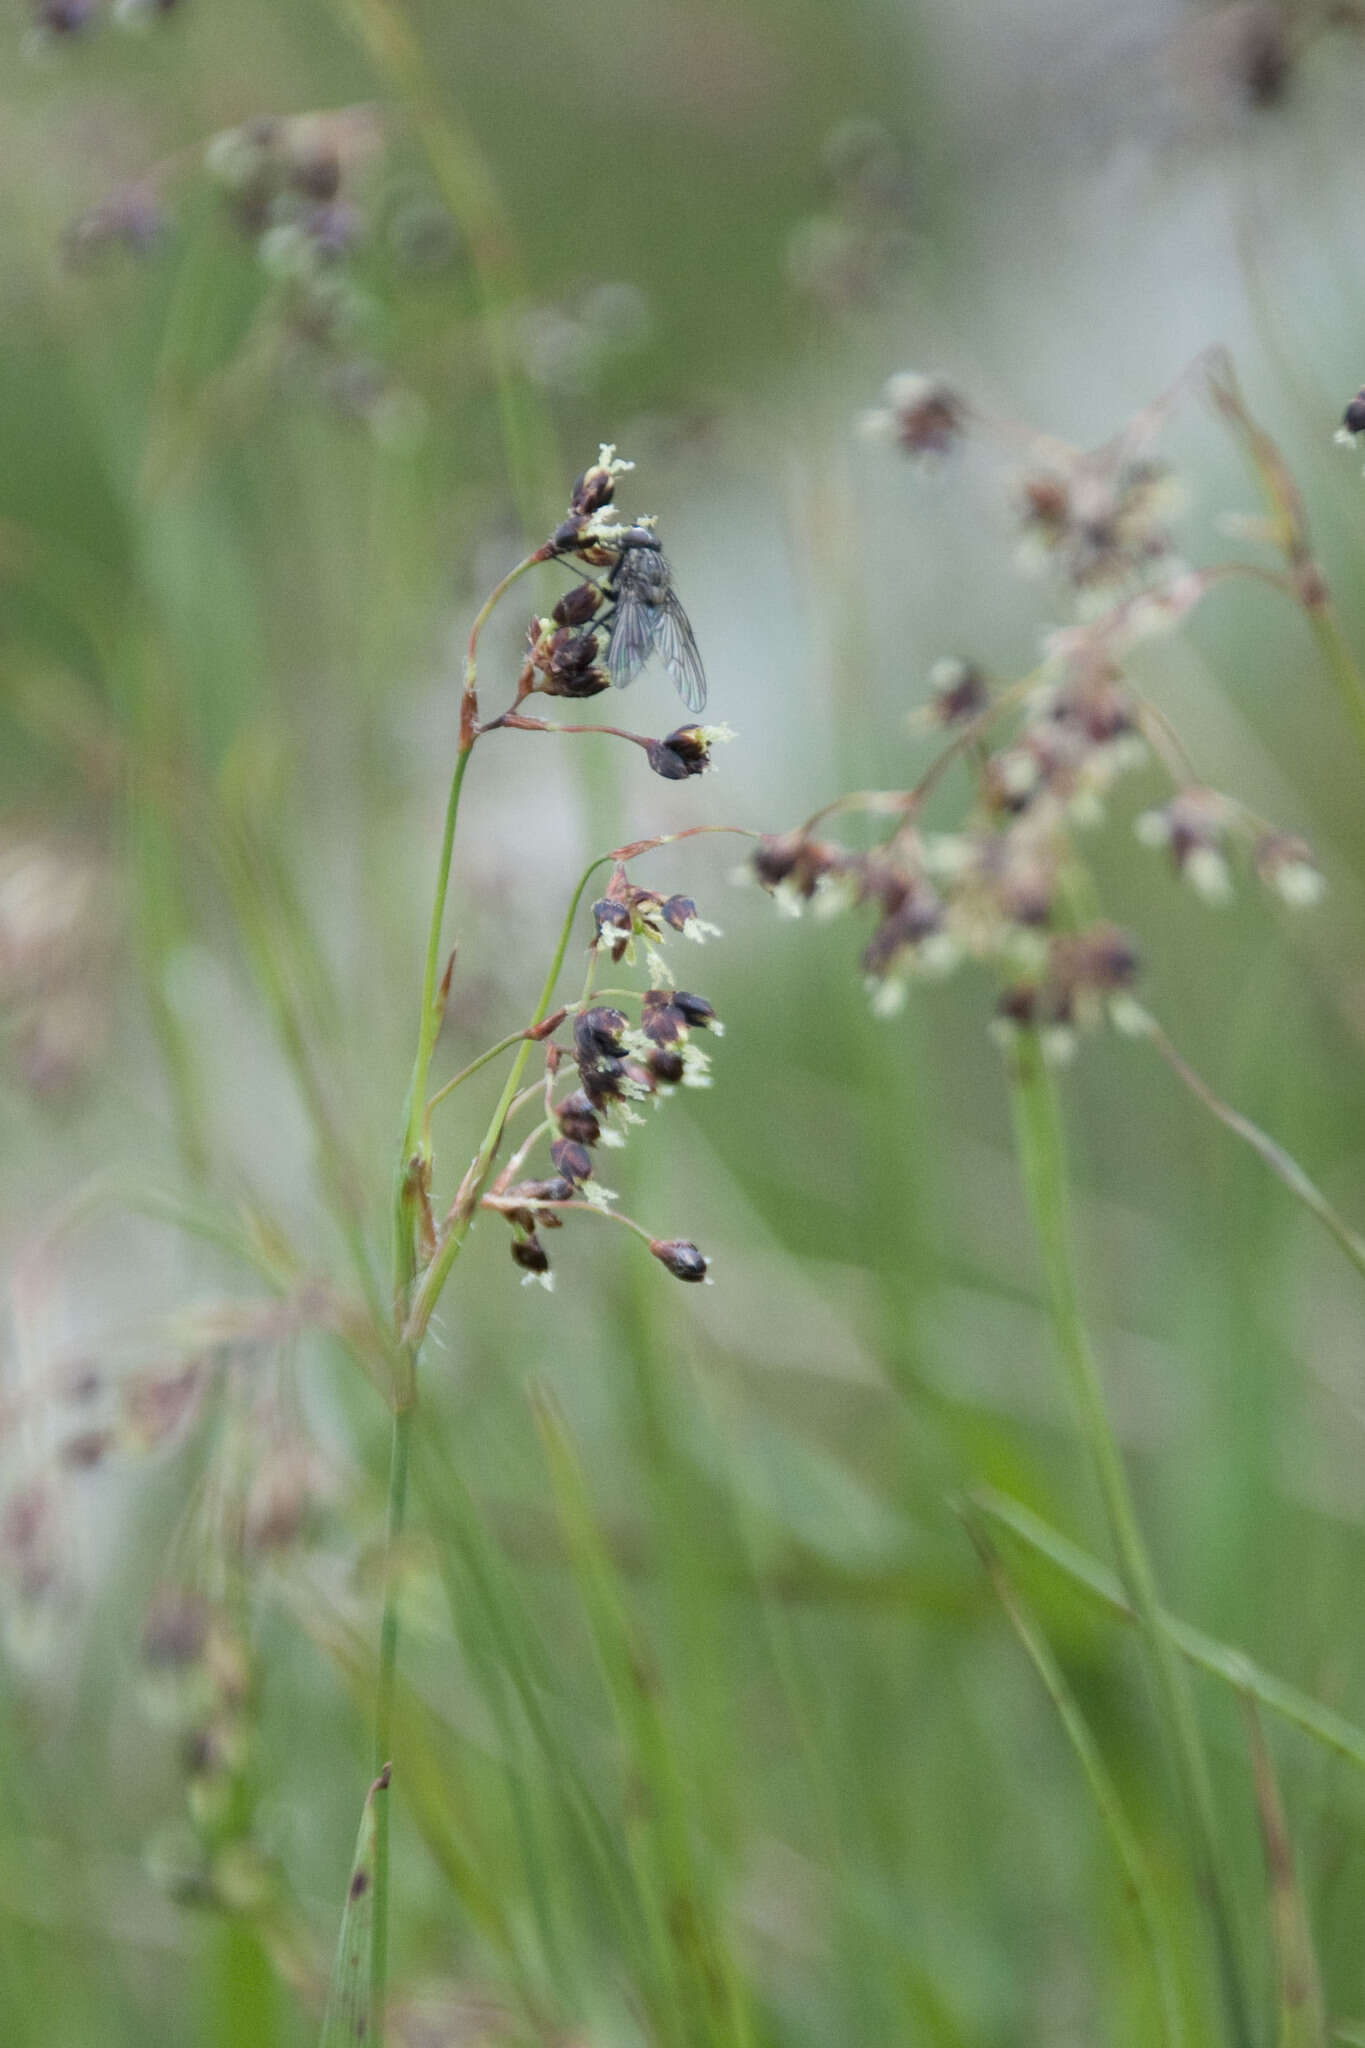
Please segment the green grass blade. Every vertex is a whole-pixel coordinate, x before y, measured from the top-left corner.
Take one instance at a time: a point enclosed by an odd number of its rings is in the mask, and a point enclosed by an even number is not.
[[[1172,2048],[1185,2039],[1174,1968],[1150,1870],[1092,1732],[1045,1637],[1021,1601],[978,1515],[964,1505],[963,1520],[1006,1616],[1046,1690],[1074,1752],[1118,1860],[1140,1938],[1151,1966],[1160,2018],[1160,2040]]]
[[[1264,1850],[1268,1888],[1268,1914],[1275,1965],[1277,2005],[1276,2048],[1324,2048],[1327,2039],[1320,1983],[1309,1920],[1297,1873],[1286,1818],[1270,1753],[1253,1695],[1242,1694]]]
[[[627,1832],[654,1961],[656,2017],[661,2039],[693,2047],[748,2048],[753,2034],[739,1977],[724,1941],[692,1839],[688,1797],[653,1662],[627,1608],[599,1528],[579,1461],[562,1419],[549,1397],[542,1392],[536,1400],[536,1419],[550,1473],[552,1489],[621,1744]]]
[[[1246,1654],[1209,1636],[1165,1612],[1162,1622],[1182,1655],[1193,1664],[1255,1699],[1257,1703],[1316,1739],[1334,1753],[1365,1769],[1365,1732],[1289,1684],[1260,1669]],[[1117,1617],[1131,1622],[1134,1618],[1115,1575],[1016,1501],[984,1487],[973,1492],[972,1503],[1008,1530],[1034,1554],[1040,1556]]]
[[[372,1958],[371,1943],[376,1847],[376,1799],[388,1790],[391,1776],[387,1765],[371,1786],[364,1805],[342,1919],[319,2044],[319,2048],[350,2048],[374,2038],[376,2016],[373,2009]]]

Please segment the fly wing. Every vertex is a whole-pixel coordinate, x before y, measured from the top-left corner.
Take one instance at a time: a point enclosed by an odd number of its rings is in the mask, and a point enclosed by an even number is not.
[[[658,615],[627,581],[618,588],[616,607],[612,618],[606,654],[606,664],[616,687],[624,688],[633,680],[647,661],[654,646]]]
[[[688,709],[696,715],[703,710],[707,696],[707,683],[703,664],[688,617],[675,593],[670,589],[656,612],[653,631],[653,644],[660,655]]]

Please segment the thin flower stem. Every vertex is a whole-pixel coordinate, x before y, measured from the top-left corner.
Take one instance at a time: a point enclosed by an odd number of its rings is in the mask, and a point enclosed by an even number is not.
[[[404,1140],[395,1175],[394,1227],[395,1299],[404,1303],[415,1272],[412,1238],[408,1174],[414,1157],[425,1163],[429,1158],[429,1143],[425,1127],[425,1103],[431,1059],[443,1012],[437,982],[452,857],[463,781],[477,736],[477,663],[480,634],[500,600],[522,575],[549,558],[550,551],[544,546],[524,558],[493,588],[471,624],[466,658],[461,715],[461,740],[448,796],[426,952],[417,1050],[405,1112]]]
[[[480,728],[481,733],[490,733],[496,730],[509,729],[543,733],[574,734],[601,734],[620,738],[647,750],[655,742],[648,737],[606,724],[574,724],[558,723],[522,715],[509,710]]]
[[[487,1049],[445,1083],[432,1095],[427,1104],[428,1123],[433,1110],[460,1086],[494,1059],[523,1040],[530,1038],[540,1043],[548,1035],[548,1019],[509,1034]],[[576,1007],[570,1004],[560,1014],[560,1020]]]
[[[1016,1039],[1011,1079],[1016,1141],[1050,1299],[1056,1345],[1103,1498],[1123,1584],[1137,1616],[1156,1701],[1176,1773],[1192,1863],[1217,1955],[1229,2035],[1238,2048],[1250,2048],[1255,2039],[1250,2020],[1229,1885],[1215,1817],[1206,1759],[1184,1674],[1162,1619],[1153,1568],[1147,1552],[1083,1318],[1070,1238],[1064,1146],[1056,1099],[1036,1031],[1022,1031]]]
[[[655,1241],[653,1234],[620,1211],[581,1199],[522,1201],[498,1195],[484,1195],[481,1199],[481,1207],[504,1213],[521,1209],[583,1212],[611,1220],[627,1228],[648,1245]]]
[[[373,1744],[376,1777],[391,1768],[393,1702],[396,1680],[399,1621],[397,1590],[397,1558],[405,1516],[415,1403],[410,1399],[393,1408],[386,1525],[383,1602],[381,1617]],[[383,2041],[388,1955],[389,1827],[378,1815],[388,1802],[380,1802],[376,1810],[376,1825],[371,1975],[374,2039]]]
[[[1335,611],[1329,602],[1305,603],[1304,608],[1312,634],[1338,693],[1361,752],[1365,757],[1365,677],[1348,644]]]
[[[410,1172],[414,1158],[425,1171],[431,1156],[425,1103],[431,1060],[444,1009],[444,995],[437,989],[441,942],[463,781],[477,736],[477,665],[480,634],[498,603],[519,578],[554,552],[546,545],[524,558],[497,584],[473,618],[468,641],[460,719],[460,742],[448,795],[426,951],[417,1050],[406,1106],[404,1137],[395,1172],[393,1268],[393,1303],[398,1332],[392,1390],[392,1423],[382,1603],[375,1702],[374,1739],[377,1772],[389,1765],[399,1637],[397,1558],[404,1524],[420,1342],[406,1335],[416,1258],[412,1222],[414,1200]],[[383,2048],[388,1954],[389,1859],[389,1801],[377,1802],[371,1957],[372,2019],[374,2048]],[[527,1040],[516,1070],[518,1077],[531,1047]],[[541,1022],[550,1005],[548,993],[535,1020]]]
[[[436,1254],[422,1280],[403,1333],[405,1346],[415,1358],[453,1266],[458,1257],[493,1165],[499,1143],[534,1041],[528,1036],[515,1059],[467,1180],[465,1191]],[[541,1023],[549,1013],[581,901],[592,875],[612,857],[603,855],[592,862],[582,875],[573,893],[531,1027]]]
[[[1348,1225],[1290,1154],[1251,1120],[1222,1100],[1187,1062],[1154,1020],[1149,1020],[1144,1034],[1186,1087],[1218,1121],[1249,1145],[1303,1206],[1323,1224],[1358,1271],[1365,1275],[1365,1237]]]

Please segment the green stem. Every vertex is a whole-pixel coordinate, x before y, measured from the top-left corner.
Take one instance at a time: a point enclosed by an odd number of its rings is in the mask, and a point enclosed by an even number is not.
[[[423,1278],[404,1333],[405,1344],[415,1359],[450,1272],[461,1250],[493,1164],[506,1120],[535,1041],[528,1035],[514,1061],[474,1163],[467,1177],[462,1198],[451,1218],[436,1255]],[[594,873],[612,857],[602,856],[592,862],[582,875],[572,896],[530,1029],[543,1020],[550,1010],[582,897]]]
[[[1322,658],[1336,687],[1361,752],[1365,756],[1365,677],[1350,648],[1335,612],[1329,602],[1304,604],[1308,621]]]
[[[520,561],[493,589],[474,618],[469,635],[461,713],[461,739],[447,801],[426,952],[417,1049],[405,1111],[404,1139],[396,1168],[394,1202],[394,1253],[395,1307],[401,1323],[415,1271],[409,1175],[414,1158],[426,1166],[431,1154],[426,1122],[426,1096],[431,1061],[445,1005],[437,992],[442,937],[457,821],[464,778],[477,736],[477,658],[480,633],[503,596],[524,573],[550,557],[544,546]]]
[[[501,598],[524,573],[549,557],[551,550],[543,546],[517,564],[493,589],[474,618],[469,635],[461,707],[459,748],[448,794],[425,957],[417,1051],[406,1105],[403,1141],[395,1172],[393,1267],[393,1303],[398,1336],[392,1394],[392,1426],[382,1606],[374,1726],[376,1775],[389,1765],[399,1637],[396,1566],[405,1518],[419,1342],[403,1340],[416,1264],[410,1172],[414,1159],[425,1172],[431,1157],[425,1102],[431,1061],[445,1006],[437,981],[457,822],[464,778],[478,734],[477,663],[480,634]],[[383,2048],[388,1955],[389,1801],[381,1799],[375,1807],[375,1874],[371,1947],[373,2039],[376,2048]],[[553,972],[556,977],[568,936],[566,928]]]
[[[487,1049],[464,1067],[433,1093],[426,1105],[426,1116],[429,1121],[432,1112],[465,1082],[500,1055],[527,1038],[528,1031],[524,1028],[506,1036]]]
[[[1177,1653],[1164,1626],[1155,1581],[1083,1319],[1070,1239],[1064,1145],[1055,1094],[1035,1031],[1018,1035],[1011,1079],[1016,1142],[1046,1280],[1058,1353],[1068,1382],[1082,1435],[1093,1460],[1125,1589],[1137,1617],[1157,1705],[1175,1769],[1193,1866],[1217,1953],[1229,2033],[1238,2048],[1252,2048],[1254,2037],[1245,1994],[1231,1898],[1217,1827],[1207,1765],[1194,1711]]]
[[[393,1414],[385,1550],[385,1569],[374,1726],[374,1770],[377,1778],[390,1762],[399,1626],[397,1584],[397,1554],[405,1517],[414,1407],[411,1398],[396,1406]],[[388,1801],[376,1802],[375,1821],[376,1826],[371,1953],[371,1987],[374,2040],[382,2046],[385,2030],[385,2007],[388,1969],[388,1916],[390,1863]]]

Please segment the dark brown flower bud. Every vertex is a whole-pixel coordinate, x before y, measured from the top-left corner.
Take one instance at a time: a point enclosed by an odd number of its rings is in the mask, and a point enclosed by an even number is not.
[[[611,1102],[622,1099],[626,1091],[627,1066],[624,1060],[614,1057],[580,1064],[580,1072],[584,1091],[592,1107],[599,1111]]]
[[[682,1014],[671,1002],[672,991],[664,990],[647,990],[642,999],[641,1028],[644,1036],[657,1047],[673,1044],[686,1036],[686,1023]]]
[[[681,1084],[685,1076],[686,1066],[682,1053],[672,1048],[654,1047],[649,1056],[648,1065],[651,1076],[657,1084],[670,1087]]]
[[[790,834],[779,837],[766,837],[761,840],[752,857],[752,865],[755,876],[762,886],[769,889],[775,888],[793,874],[802,851],[802,841],[798,834]]]
[[[582,674],[591,667],[599,651],[598,634],[561,626],[550,639],[548,654],[548,666],[552,676],[569,677]]]
[[[510,1187],[506,1192],[506,1200],[530,1203],[562,1202],[572,1199],[574,1190],[572,1182],[561,1175],[550,1178],[525,1180]]]
[[[602,604],[603,596],[600,586],[589,580],[572,587],[555,605],[552,616],[557,626],[582,626],[593,617]]]
[[[664,742],[651,739],[646,748],[647,761],[652,770],[664,779],[673,780],[683,780],[703,771],[705,762],[691,765]]]
[[[662,743],[686,762],[697,772],[708,764],[710,757],[710,742],[706,734],[706,729],[695,724],[677,729],[665,736]]]
[[[582,1061],[619,1058],[623,1049],[623,1036],[629,1020],[619,1011],[608,1007],[595,1007],[580,1013],[574,1020],[573,1031],[576,1056]]]
[[[989,691],[984,673],[974,663],[956,658],[947,658],[935,665],[930,677],[933,696],[930,714],[935,721],[944,725],[963,723],[979,716],[989,705]]]
[[[593,1146],[599,1141],[601,1134],[600,1120],[586,1095],[580,1091],[572,1094],[559,1104],[556,1114],[564,1137],[586,1146]]]
[[[697,907],[694,900],[684,895],[676,894],[667,899],[660,908],[664,921],[673,929],[680,932],[685,930],[686,926],[698,916]]]
[[[615,480],[610,469],[600,462],[586,470],[577,480],[571,493],[569,510],[576,522],[588,517],[614,501]]]
[[[585,700],[601,693],[611,686],[611,677],[607,670],[599,666],[567,667],[552,663],[538,687],[541,694],[575,700]]]
[[[550,1155],[558,1173],[569,1183],[579,1183],[590,1178],[594,1169],[591,1154],[585,1145],[569,1137],[561,1137],[551,1142]]]
[[[1365,387],[1362,388],[1346,407],[1343,414],[1342,425],[1348,433],[1355,434],[1365,432]]]
[[[677,1240],[651,1240],[649,1250],[674,1277],[687,1282],[700,1282],[706,1279],[710,1261],[693,1242]]]
[[[551,1260],[537,1237],[532,1235],[513,1238],[510,1246],[512,1259],[528,1274],[538,1276],[549,1274]]]
[[[597,942],[610,950],[613,962],[619,962],[624,955],[633,933],[633,919],[629,908],[622,902],[604,897],[594,904],[592,908]]]
[[[705,999],[683,990],[671,991],[670,1000],[673,1008],[679,1012],[688,1026],[692,1028],[708,1028],[716,1024],[717,1014],[713,1005]]]

